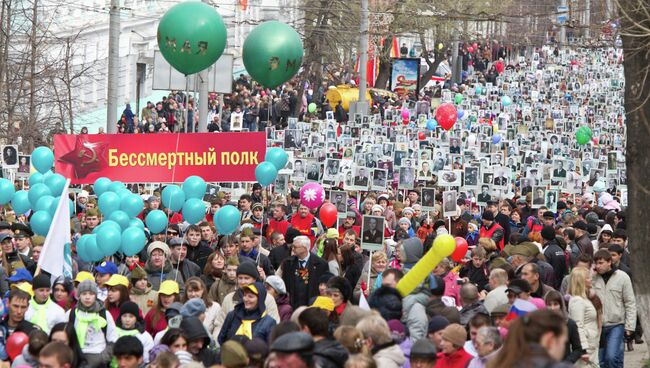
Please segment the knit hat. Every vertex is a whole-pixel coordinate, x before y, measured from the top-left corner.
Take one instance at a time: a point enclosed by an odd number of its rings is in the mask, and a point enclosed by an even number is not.
[[[153,250],[158,249],[162,250],[166,257],[169,257],[170,253],[170,249],[168,245],[165,243],[161,241],[153,241],[147,248],[147,256],[150,257]]]
[[[248,355],[245,348],[239,343],[235,341],[230,340],[225,342],[221,347],[221,363],[227,368],[235,368],[244,367],[248,365],[249,361]]]
[[[248,275],[252,277],[256,280],[259,278],[259,274],[256,267],[255,263],[248,261],[244,261],[238,266],[236,274],[239,275]]]
[[[326,311],[332,312],[334,309],[334,305],[333,301],[330,297],[324,296],[318,296],[314,301],[310,307],[314,307],[322,309]]]
[[[410,358],[435,359],[437,355],[437,351],[436,347],[432,342],[425,338],[423,338],[414,343],[412,347],[411,346]]]
[[[163,344],[159,344],[154,346],[149,350],[149,362],[153,362],[159,354],[166,351],[170,351],[169,347]]]
[[[339,291],[342,295],[344,302],[346,302],[352,298],[352,288],[349,282],[345,277],[335,276],[328,281],[327,284],[328,289],[334,289]]]
[[[32,283],[32,287],[35,291],[36,290],[40,288],[47,288],[49,289],[51,287],[50,278],[49,276],[43,273],[40,273],[40,274],[34,277]]]
[[[551,226],[544,226],[541,231],[541,235],[543,239],[547,240],[551,240],[555,239],[556,236],[554,228]]]
[[[432,317],[429,323],[427,331],[428,334],[434,333],[444,329],[449,325],[449,323],[448,319],[442,316],[438,315]]]
[[[128,313],[136,317],[137,318],[141,315],[140,310],[137,304],[131,301],[125,301],[120,307],[118,320],[123,315]]]
[[[205,303],[202,299],[198,298],[188,300],[181,309],[181,315],[184,317],[198,317],[206,311],[206,307]]]
[[[378,204],[374,205],[373,205],[371,209],[371,212],[373,212],[377,211],[383,213],[384,211],[383,207],[380,205],[376,205]]]
[[[98,292],[96,284],[93,281],[89,280],[83,280],[79,285],[77,289],[78,295],[80,295],[84,292],[88,291],[97,294]]]
[[[328,271],[324,272],[319,278],[318,283],[321,284],[327,284],[327,283],[330,279],[334,277],[334,275]]]
[[[490,211],[484,211],[482,215],[482,219],[485,220],[490,221],[494,221],[494,214]]]
[[[280,295],[286,294],[286,287],[284,281],[280,277],[275,275],[271,275],[266,278],[265,283],[266,284],[270,286]]]
[[[587,224],[583,221],[576,221],[573,225],[574,229],[578,229],[580,230],[587,231]]]
[[[463,346],[467,340],[467,332],[464,327],[459,324],[454,323],[449,325],[443,330],[442,334],[442,338],[448,341],[457,346]]]
[[[135,284],[138,280],[147,279],[147,274],[145,270],[141,267],[138,265],[136,265],[131,272],[130,277],[131,284],[135,285]]]
[[[407,207],[402,210],[402,214],[406,215],[407,214],[409,213],[413,215],[415,213],[412,207]]]
[[[399,219],[398,224],[401,225],[402,223],[406,224],[411,225],[411,224],[410,220],[404,217],[403,217]]]

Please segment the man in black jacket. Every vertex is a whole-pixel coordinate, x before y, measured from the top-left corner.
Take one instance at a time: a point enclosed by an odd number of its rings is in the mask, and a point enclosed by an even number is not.
[[[554,284],[550,286],[559,291],[563,278],[568,273],[568,257],[558,244],[556,238],[555,229],[551,226],[544,226],[541,232],[544,244],[543,245],[543,253],[548,263],[553,267],[555,278]]]
[[[196,317],[184,317],[181,322],[180,327],[187,340],[187,349],[194,359],[204,364],[204,366],[209,367],[218,364],[219,360],[215,349],[211,349],[208,345],[210,344],[210,338],[206,330],[201,321]]]
[[[187,249],[187,259],[197,264],[201,270],[203,270],[208,258],[212,252],[212,249],[208,246],[206,242],[202,240],[200,227],[196,225],[190,225],[186,232],[185,238],[188,246]]]
[[[299,315],[299,323],[302,331],[311,334],[315,342],[314,349],[314,359],[318,366],[324,368],[334,368],[343,367],[349,356],[345,348],[336,340],[327,338],[329,326],[329,320],[328,316],[324,310],[319,308],[308,308]]]
[[[300,306],[307,305],[310,299],[319,295],[319,280],[322,275],[329,270],[328,264],[321,258],[309,251],[310,245],[310,239],[306,236],[297,236],[293,242],[293,252],[294,256],[286,259],[282,264],[282,278],[285,283],[287,291],[291,298],[291,304],[294,310]]]

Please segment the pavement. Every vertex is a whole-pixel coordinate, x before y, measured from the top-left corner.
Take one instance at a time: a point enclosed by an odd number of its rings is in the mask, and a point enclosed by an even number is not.
[[[648,347],[645,343],[643,344],[638,344],[634,345],[634,351],[629,352],[625,351],[624,364],[626,368],[641,368],[650,367],[646,364],[650,358],[648,352]]]

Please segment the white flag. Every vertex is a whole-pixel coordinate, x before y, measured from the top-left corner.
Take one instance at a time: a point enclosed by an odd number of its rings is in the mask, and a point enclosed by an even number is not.
[[[363,291],[360,295],[359,306],[360,308],[365,310],[370,311],[371,309],[363,293]]]
[[[53,280],[62,275],[72,279],[71,254],[70,214],[69,203],[69,188],[70,180],[68,179],[62,193],[48,233],[38,261],[38,265],[40,269],[51,274]]]

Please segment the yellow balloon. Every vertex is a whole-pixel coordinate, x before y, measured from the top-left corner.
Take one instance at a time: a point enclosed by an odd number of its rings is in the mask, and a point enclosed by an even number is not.
[[[439,43],[438,45],[438,49],[441,50],[445,47],[444,46],[443,43]]]
[[[493,125],[493,132],[496,133],[498,132],[498,127],[495,125]]]
[[[456,245],[454,237],[448,234],[444,234],[436,237],[431,248],[415,265],[412,269],[408,271],[402,279],[398,283],[396,288],[401,295],[405,297],[411,293],[430,273],[440,262],[443,259],[451,255],[455,249]]]

